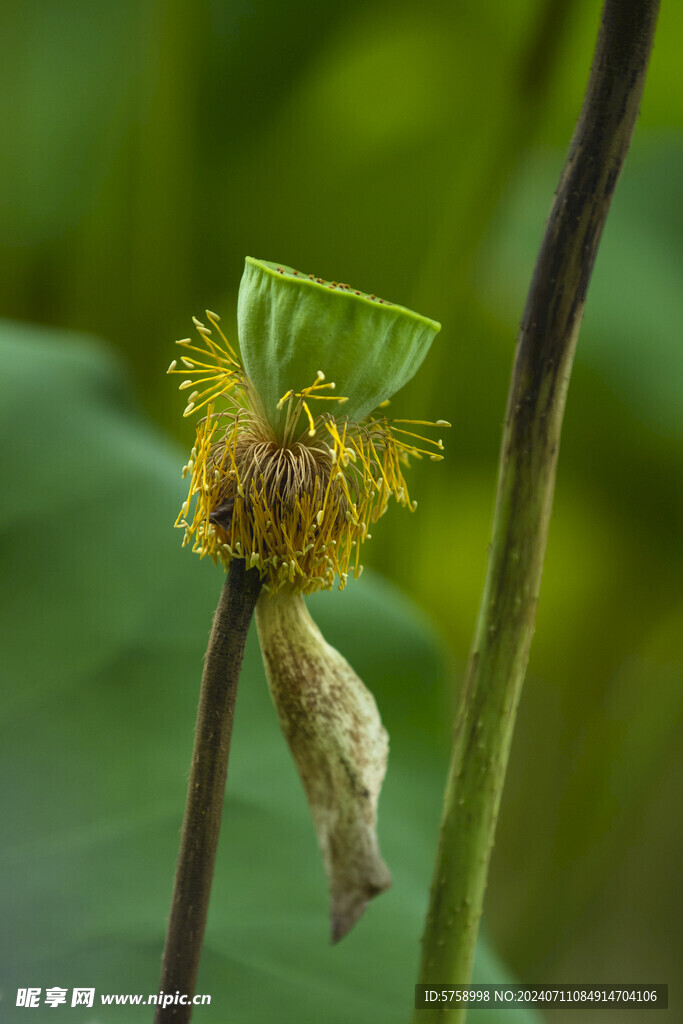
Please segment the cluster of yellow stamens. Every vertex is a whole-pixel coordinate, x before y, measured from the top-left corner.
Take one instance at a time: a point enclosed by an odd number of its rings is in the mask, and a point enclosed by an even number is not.
[[[350,571],[360,576],[360,544],[370,537],[369,528],[385,512],[390,496],[414,510],[402,471],[411,455],[439,460],[444,445],[396,425],[449,426],[445,421],[410,421],[371,416],[358,423],[310,408],[317,401],[345,403],[348,397],[330,394],[336,386],[319,371],[313,384],[298,391],[288,390],[277,405],[283,416],[283,426],[277,435],[267,418],[260,399],[218,323],[218,317],[207,310],[207,316],[222,341],[217,341],[210,329],[194,318],[204,348],[184,339],[177,343],[187,352],[167,370],[184,376],[180,389],[193,388],[184,415],[206,409],[198,424],[195,444],[182,476],[190,475],[190,490],[175,524],[185,531],[183,544],[193,543],[192,549],[228,565],[233,556],[260,570],[266,587],[273,591],[286,587],[304,593],[330,588],[338,577],[340,589],[345,586]],[[415,440],[434,446],[437,451],[415,446]]]

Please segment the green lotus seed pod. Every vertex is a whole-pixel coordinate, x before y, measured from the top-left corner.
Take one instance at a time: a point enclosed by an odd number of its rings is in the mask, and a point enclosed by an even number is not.
[[[340,284],[298,272],[289,267],[247,257],[238,297],[238,334],[244,366],[263,403],[265,413],[276,432],[281,433],[283,413],[277,405],[285,393],[309,387],[320,370],[336,387],[335,395],[349,399],[341,408],[350,421],[359,421],[413,378],[441,325],[406,308]]]

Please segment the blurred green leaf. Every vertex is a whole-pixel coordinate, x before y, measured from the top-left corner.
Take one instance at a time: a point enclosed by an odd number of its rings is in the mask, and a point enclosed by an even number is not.
[[[189,763],[202,655],[222,574],[182,549],[171,525],[184,488],[177,471],[183,459],[129,407],[123,371],[97,343],[9,325],[0,332],[7,391],[1,414],[4,436],[12,436],[3,467],[5,499],[0,517],[0,558],[6,583],[2,611],[7,630],[3,661],[5,692],[0,743],[2,754],[2,985],[9,1021],[18,986],[95,986],[98,994],[156,992]],[[390,769],[380,808],[380,839],[395,882],[340,947],[329,947],[325,880],[304,798],[270,702],[254,635],[248,644],[238,704],[221,845],[198,991],[212,994],[212,1007],[196,1011],[197,1020],[333,1022],[406,1020],[410,1010],[447,754],[447,733],[441,709],[448,668],[434,634],[416,609],[378,578],[367,578],[344,593],[321,594],[310,603],[322,628],[374,690],[393,741]],[[476,962],[479,981],[504,980],[508,975],[484,945]],[[121,1019],[121,1009],[97,1008],[97,1021]],[[128,1008],[126,1021],[149,1020],[149,1010]],[[504,1014],[508,1024],[536,1019],[525,1011]],[[480,1024],[499,1018],[481,1011]]]

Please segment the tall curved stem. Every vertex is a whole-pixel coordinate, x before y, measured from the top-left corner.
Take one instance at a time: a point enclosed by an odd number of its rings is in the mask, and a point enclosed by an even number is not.
[[[537,260],[519,335],[504,428],[489,562],[475,635],[455,726],[453,753],[446,791],[438,852],[424,937],[419,981],[424,984],[469,983],[493,840],[516,715],[532,640],[552,502],[559,442],[567,388],[591,272],[616,183],[627,152],[638,113],[658,12],[658,0],[606,0],[586,95]],[[416,1011],[416,1022],[440,1018],[462,1022],[466,1010],[441,1008]]]

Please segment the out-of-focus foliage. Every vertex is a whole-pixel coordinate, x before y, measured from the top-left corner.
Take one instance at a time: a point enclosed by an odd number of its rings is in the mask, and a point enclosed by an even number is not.
[[[179,417],[182,401],[162,374],[172,355],[170,341],[190,332],[190,315],[212,307],[231,325],[244,255],[273,259],[372,291],[440,320],[444,326],[421,373],[394,401],[395,414],[452,420],[446,463],[415,467],[412,490],[420,505],[414,515],[393,510],[375,530],[364,559],[409,590],[437,622],[453,651],[458,682],[465,661],[484,575],[499,439],[516,331],[535,254],[582,96],[599,19],[598,0],[358,3],[320,5],[173,0],[15,3],[3,7],[0,105],[6,130],[3,158],[0,309],[5,316],[91,331],[112,341],[130,360],[138,393],[159,424],[190,445],[190,427]],[[683,80],[679,74],[683,7],[664,3],[636,136],[614,202],[590,291],[569,397],[538,623],[503,807],[486,910],[489,927],[506,959],[526,979],[673,978],[683,958],[676,870],[683,845],[681,735],[680,477],[683,442],[681,379],[681,203]],[[453,699],[445,689],[439,713],[446,722]]]

